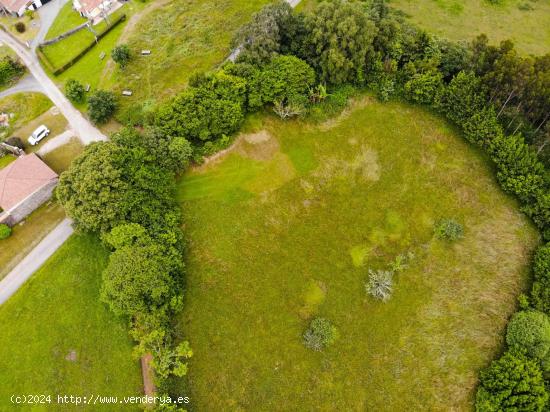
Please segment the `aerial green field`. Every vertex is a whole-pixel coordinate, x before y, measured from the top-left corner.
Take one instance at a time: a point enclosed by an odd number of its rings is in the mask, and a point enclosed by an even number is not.
[[[137,20],[129,22],[124,32],[120,38],[118,43],[128,43],[134,53],[134,60],[123,70],[116,68],[112,61],[105,69],[100,87],[111,88],[117,91],[128,89],[134,92],[133,96],[122,101],[122,105],[141,104],[149,100],[159,101],[174,95],[185,87],[189,78],[193,73],[208,70],[220,63],[230,54],[230,41],[235,31],[249,19],[251,15],[269,1],[261,0],[252,2],[244,0],[165,0],[150,4]],[[140,52],[145,49],[151,50],[151,56],[141,56]]]
[[[198,410],[471,410],[478,373],[500,351],[507,317],[515,310],[518,293],[527,287],[529,255],[537,243],[537,232],[519,211],[516,203],[499,189],[486,159],[466,143],[446,122],[420,108],[398,103],[381,104],[369,97],[361,97],[339,117],[317,125],[301,121],[282,122],[271,117],[253,117],[231,150],[185,175],[178,188],[189,244],[187,258],[187,296],[178,328],[194,348],[188,383],[193,406]],[[369,297],[364,291],[369,269],[386,269],[399,254],[414,255],[396,281],[393,296],[386,304]],[[302,345],[302,336],[312,317],[327,317],[338,329],[339,337],[333,346],[315,353]],[[453,217],[465,226],[465,238],[455,243],[438,240],[433,235],[435,221]]]
[[[391,0],[389,5],[400,10],[410,17],[411,21],[432,32],[455,41],[464,40],[469,40],[482,33],[487,34],[491,42],[495,44],[503,40],[512,39],[519,50],[527,54],[541,55],[550,52],[550,2],[546,1],[520,0],[503,0],[502,4],[494,5],[485,0]]]
[[[113,317],[112,313],[97,299],[101,280],[99,274],[107,261],[108,253],[93,236],[75,235],[7,302],[0,307],[0,322],[2,326],[0,345],[3,349],[3,355],[0,359],[0,410],[18,410],[10,401],[10,395],[51,394],[55,402],[50,405],[37,405],[33,410],[76,410],[113,410],[106,407],[76,405],[60,406],[56,404],[56,394],[82,396],[101,395],[108,396],[139,395],[141,391],[141,379],[139,363],[131,357],[132,346],[124,322]],[[28,404],[20,410],[30,410]],[[122,410],[140,410],[136,407]]]

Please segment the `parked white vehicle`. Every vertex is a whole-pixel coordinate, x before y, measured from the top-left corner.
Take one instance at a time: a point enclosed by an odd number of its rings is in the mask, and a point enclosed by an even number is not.
[[[38,144],[42,139],[46,137],[50,134],[50,130],[44,125],[41,125],[36,129],[28,139],[29,144],[33,146]]]

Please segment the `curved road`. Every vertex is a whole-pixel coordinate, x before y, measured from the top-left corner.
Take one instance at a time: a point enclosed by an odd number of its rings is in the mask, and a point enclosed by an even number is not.
[[[71,128],[85,145],[97,141],[104,141],[108,138],[95,127],[76,109],[72,105],[69,101],[46,74],[40,65],[36,56],[5,32],[0,29],[0,41],[13,49],[28,69],[44,90],[44,92],[50,99],[60,110],[70,124]]]

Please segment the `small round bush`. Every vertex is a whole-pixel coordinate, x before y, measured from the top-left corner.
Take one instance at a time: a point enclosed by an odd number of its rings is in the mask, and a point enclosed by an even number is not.
[[[24,145],[22,141],[19,137],[13,136],[5,140],[5,143],[11,146],[16,147],[20,149],[24,149]]]
[[[15,28],[18,33],[24,33],[26,31],[26,27],[24,23],[22,22],[18,22],[15,24]]]
[[[65,93],[68,98],[74,102],[81,103],[85,100],[85,93],[86,95],[85,87],[78,81],[74,79],[69,79],[65,86]]]
[[[463,236],[463,226],[459,223],[453,219],[443,219],[436,224],[435,230],[435,234],[438,239],[453,241],[460,240]]]
[[[543,361],[550,353],[550,319],[544,313],[536,311],[522,311],[514,314],[507,327],[506,340],[508,345],[513,348],[523,351],[529,356]]]
[[[110,91],[98,90],[88,98],[88,112],[92,121],[97,124],[102,124],[107,122],[115,112],[118,106],[117,100],[114,94]]]
[[[112,50],[111,55],[112,59],[117,63],[123,68],[127,65],[131,58],[131,51],[128,45],[124,44],[117,46]]]
[[[393,271],[387,271],[379,270],[377,271],[369,270],[369,278],[365,286],[367,293],[374,297],[383,301],[387,301],[391,296],[393,288]]]
[[[8,226],[4,224],[0,224],[0,240],[6,239],[7,238],[11,235],[12,231],[12,229]]]
[[[316,318],[311,322],[309,327],[303,335],[304,341],[304,345],[309,348],[316,351],[320,351],[326,347],[331,345],[337,339],[337,330],[331,323],[329,320],[322,318]]]

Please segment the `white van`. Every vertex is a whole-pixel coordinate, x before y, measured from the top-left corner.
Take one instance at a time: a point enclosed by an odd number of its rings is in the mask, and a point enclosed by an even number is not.
[[[41,125],[36,129],[28,139],[29,144],[33,146],[38,144],[42,139],[46,137],[50,134],[50,130],[44,125]]]

